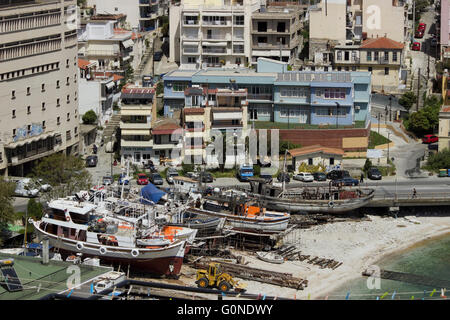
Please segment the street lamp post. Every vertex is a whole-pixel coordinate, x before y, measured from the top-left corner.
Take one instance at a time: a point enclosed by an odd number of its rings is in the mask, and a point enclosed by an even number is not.
[[[389,120],[391,123],[392,119],[392,95],[390,95],[389,98]]]
[[[387,164],[388,166],[389,158],[389,153],[390,141],[389,140],[390,136],[390,132],[388,132],[388,142],[387,157]]]

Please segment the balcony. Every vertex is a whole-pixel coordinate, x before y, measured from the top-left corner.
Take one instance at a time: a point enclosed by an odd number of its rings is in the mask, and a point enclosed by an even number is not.
[[[127,122],[121,121],[120,124],[120,129],[150,129],[151,124],[146,122],[142,123],[143,122]]]
[[[247,99],[250,100],[263,100],[272,101],[272,94],[253,94],[249,93]]]
[[[183,26],[187,26],[187,27],[191,26],[194,27],[198,27],[199,25],[199,21],[197,20],[184,20],[183,22]]]
[[[222,48],[214,47],[216,48],[211,48],[205,47],[207,48],[203,48],[203,53],[206,54],[223,54],[227,53],[227,49],[226,48]]]
[[[223,27],[227,26],[231,27],[231,21],[207,21],[203,20],[202,22],[202,26],[209,27]]]
[[[198,54],[199,52],[199,51],[197,47],[195,48],[184,47],[183,49],[183,53],[186,54]]]
[[[121,139],[121,147],[153,147],[153,140],[143,141],[137,141]]]

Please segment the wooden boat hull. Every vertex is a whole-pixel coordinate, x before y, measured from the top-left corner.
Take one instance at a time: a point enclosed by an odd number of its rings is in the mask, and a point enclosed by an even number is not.
[[[181,268],[185,252],[186,242],[177,240],[170,245],[152,248],[122,247],[110,246],[71,239],[63,237],[59,237],[44,230],[41,226],[41,222],[33,222],[39,240],[47,236],[50,244],[61,253],[65,255],[81,253],[84,257],[94,257],[98,258],[105,263],[119,264],[123,267],[130,265],[130,269],[147,273],[159,276],[177,276],[181,273]]]
[[[278,259],[274,257],[269,252],[269,254],[265,252],[256,252],[257,257],[261,260],[266,262],[276,264],[280,264],[284,263],[284,259],[280,256]]]
[[[233,227],[233,229],[238,230],[251,230],[266,233],[277,233],[286,230],[288,226],[290,215],[285,215],[281,217],[272,219],[264,219],[264,217],[251,217],[235,215],[226,213],[203,209],[191,208],[190,207],[189,212],[213,217],[226,218],[226,223]]]
[[[374,196],[374,192],[362,198],[339,200],[299,200],[284,198],[278,198],[253,194],[248,195],[259,199],[265,207],[271,210],[294,213],[334,213],[336,214],[348,212],[365,206],[369,203]]]

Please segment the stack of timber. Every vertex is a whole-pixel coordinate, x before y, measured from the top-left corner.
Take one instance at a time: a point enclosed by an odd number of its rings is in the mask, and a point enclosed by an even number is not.
[[[307,263],[319,266],[321,269],[328,268],[334,270],[336,269],[344,263],[336,261],[333,259],[321,258],[316,256],[306,255],[300,255],[299,253],[299,260],[307,262]]]
[[[297,290],[303,290],[308,284],[308,280],[294,277],[291,273],[283,273],[249,267],[244,265],[239,265],[228,263],[223,262],[221,265],[222,271],[245,280],[251,280],[275,285],[283,287],[293,288]],[[193,266],[198,269],[207,269],[210,261],[207,259],[202,259],[202,261],[196,261]]]
[[[358,222],[365,221],[370,221],[370,218],[366,216],[362,216],[358,214],[352,214],[336,216],[331,215],[319,214],[301,214],[297,215],[291,215],[290,220],[290,225],[302,229],[307,229],[313,226],[321,225],[329,223],[343,222],[348,221]]]

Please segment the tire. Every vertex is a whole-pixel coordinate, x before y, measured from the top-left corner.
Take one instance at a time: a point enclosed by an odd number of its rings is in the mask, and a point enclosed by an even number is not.
[[[207,288],[209,283],[208,284],[208,280],[205,278],[200,278],[197,282],[198,287],[203,288]]]
[[[230,288],[230,284],[226,281],[224,280],[220,282],[218,287],[220,291],[224,292],[228,292]]]

